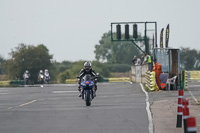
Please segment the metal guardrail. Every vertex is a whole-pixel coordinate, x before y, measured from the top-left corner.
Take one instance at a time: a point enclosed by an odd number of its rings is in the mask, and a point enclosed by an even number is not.
[[[9,86],[10,85],[10,81],[0,81],[0,86]]]
[[[123,77],[119,78],[105,78],[98,82],[129,82],[132,80],[130,78],[126,77]],[[66,83],[68,84],[77,83],[77,80],[75,79],[66,79]]]
[[[200,79],[200,71],[187,71],[188,79]]]

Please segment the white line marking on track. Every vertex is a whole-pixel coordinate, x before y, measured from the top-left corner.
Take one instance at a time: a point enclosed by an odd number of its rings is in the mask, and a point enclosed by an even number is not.
[[[149,122],[149,133],[153,133],[153,126],[152,117],[150,109],[149,97],[148,94],[144,89],[143,85],[140,83],[141,88],[145,94],[146,96],[146,108]]]
[[[14,107],[9,107],[8,110],[13,108]]]
[[[79,91],[53,91],[52,93],[58,94],[59,93],[75,93],[76,92],[77,93]]]
[[[196,103],[197,104],[199,105],[200,104],[193,94],[192,93],[190,90],[189,92],[191,95],[193,99]]]
[[[34,100],[20,105],[19,104],[20,107],[33,103],[37,101],[38,100]]]
[[[200,87],[200,85],[188,85],[189,88],[196,87]]]
[[[4,95],[9,93],[0,93],[0,95]]]

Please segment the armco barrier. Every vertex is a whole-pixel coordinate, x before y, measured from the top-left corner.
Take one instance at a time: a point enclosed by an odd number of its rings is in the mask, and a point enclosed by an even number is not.
[[[189,76],[190,74],[190,79],[200,79],[200,71],[188,71]]]
[[[9,86],[10,85],[10,81],[0,81],[0,86]]]
[[[106,78],[101,81],[102,82],[127,82],[131,81],[131,79],[127,77],[123,77],[119,78]],[[77,83],[77,79],[66,79],[66,83],[69,84]]]
[[[124,77],[120,78],[108,78],[108,82],[127,82],[131,81],[130,78]]]
[[[146,88],[147,86],[150,91],[155,91],[157,89],[155,77],[155,72],[153,72],[147,71],[146,74],[146,84],[145,82]]]
[[[200,80],[200,71],[184,71],[184,78],[188,79],[186,80],[189,81],[194,79],[195,80]]]
[[[24,80],[11,80],[10,83],[10,85],[24,85]]]
[[[66,79],[66,83],[69,84],[77,83],[77,79]]]

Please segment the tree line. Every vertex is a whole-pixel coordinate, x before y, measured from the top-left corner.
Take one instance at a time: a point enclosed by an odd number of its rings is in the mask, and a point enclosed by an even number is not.
[[[65,82],[66,79],[72,79],[76,78],[82,68],[85,61],[77,61],[73,62],[69,61],[58,62],[53,59],[53,55],[50,54],[48,48],[44,44],[40,44],[36,46],[24,44],[22,43],[15,47],[9,54],[11,59],[4,59],[0,54],[0,75],[5,74],[9,80],[22,80],[24,71],[27,70],[31,73],[31,78],[35,83],[37,79],[37,75],[40,70],[49,69],[50,74],[53,81],[60,82]],[[94,70],[104,77],[110,77],[112,72],[129,72],[131,68],[132,62],[131,62],[134,55],[141,57],[142,54],[133,43],[129,42],[112,42],[110,38],[111,34],[109,31],[108,33],[104,33],[99,42],[100,43],[95,45],[95,52],[94,50],[96,60],[92,62],[92,66]],[[181,55],[181,67],[186,70],[200,70],[200,51],[195,49],[180,47]],[[140,48],[145,46],[140,42]]]

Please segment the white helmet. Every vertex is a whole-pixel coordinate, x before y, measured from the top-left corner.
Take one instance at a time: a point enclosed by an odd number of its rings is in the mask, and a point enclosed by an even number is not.
[[[48,69],[45,69],[45,73],[49,72],[48,71]]]
[[[85,70],[88,71],[90,70],[92,66],[91,62],[85,62],[84,65]]]
[[[40,70],[40,73],[43,73],[43,70]]]
[[[30,72],[27,70],[24,72],[28,74]]]

